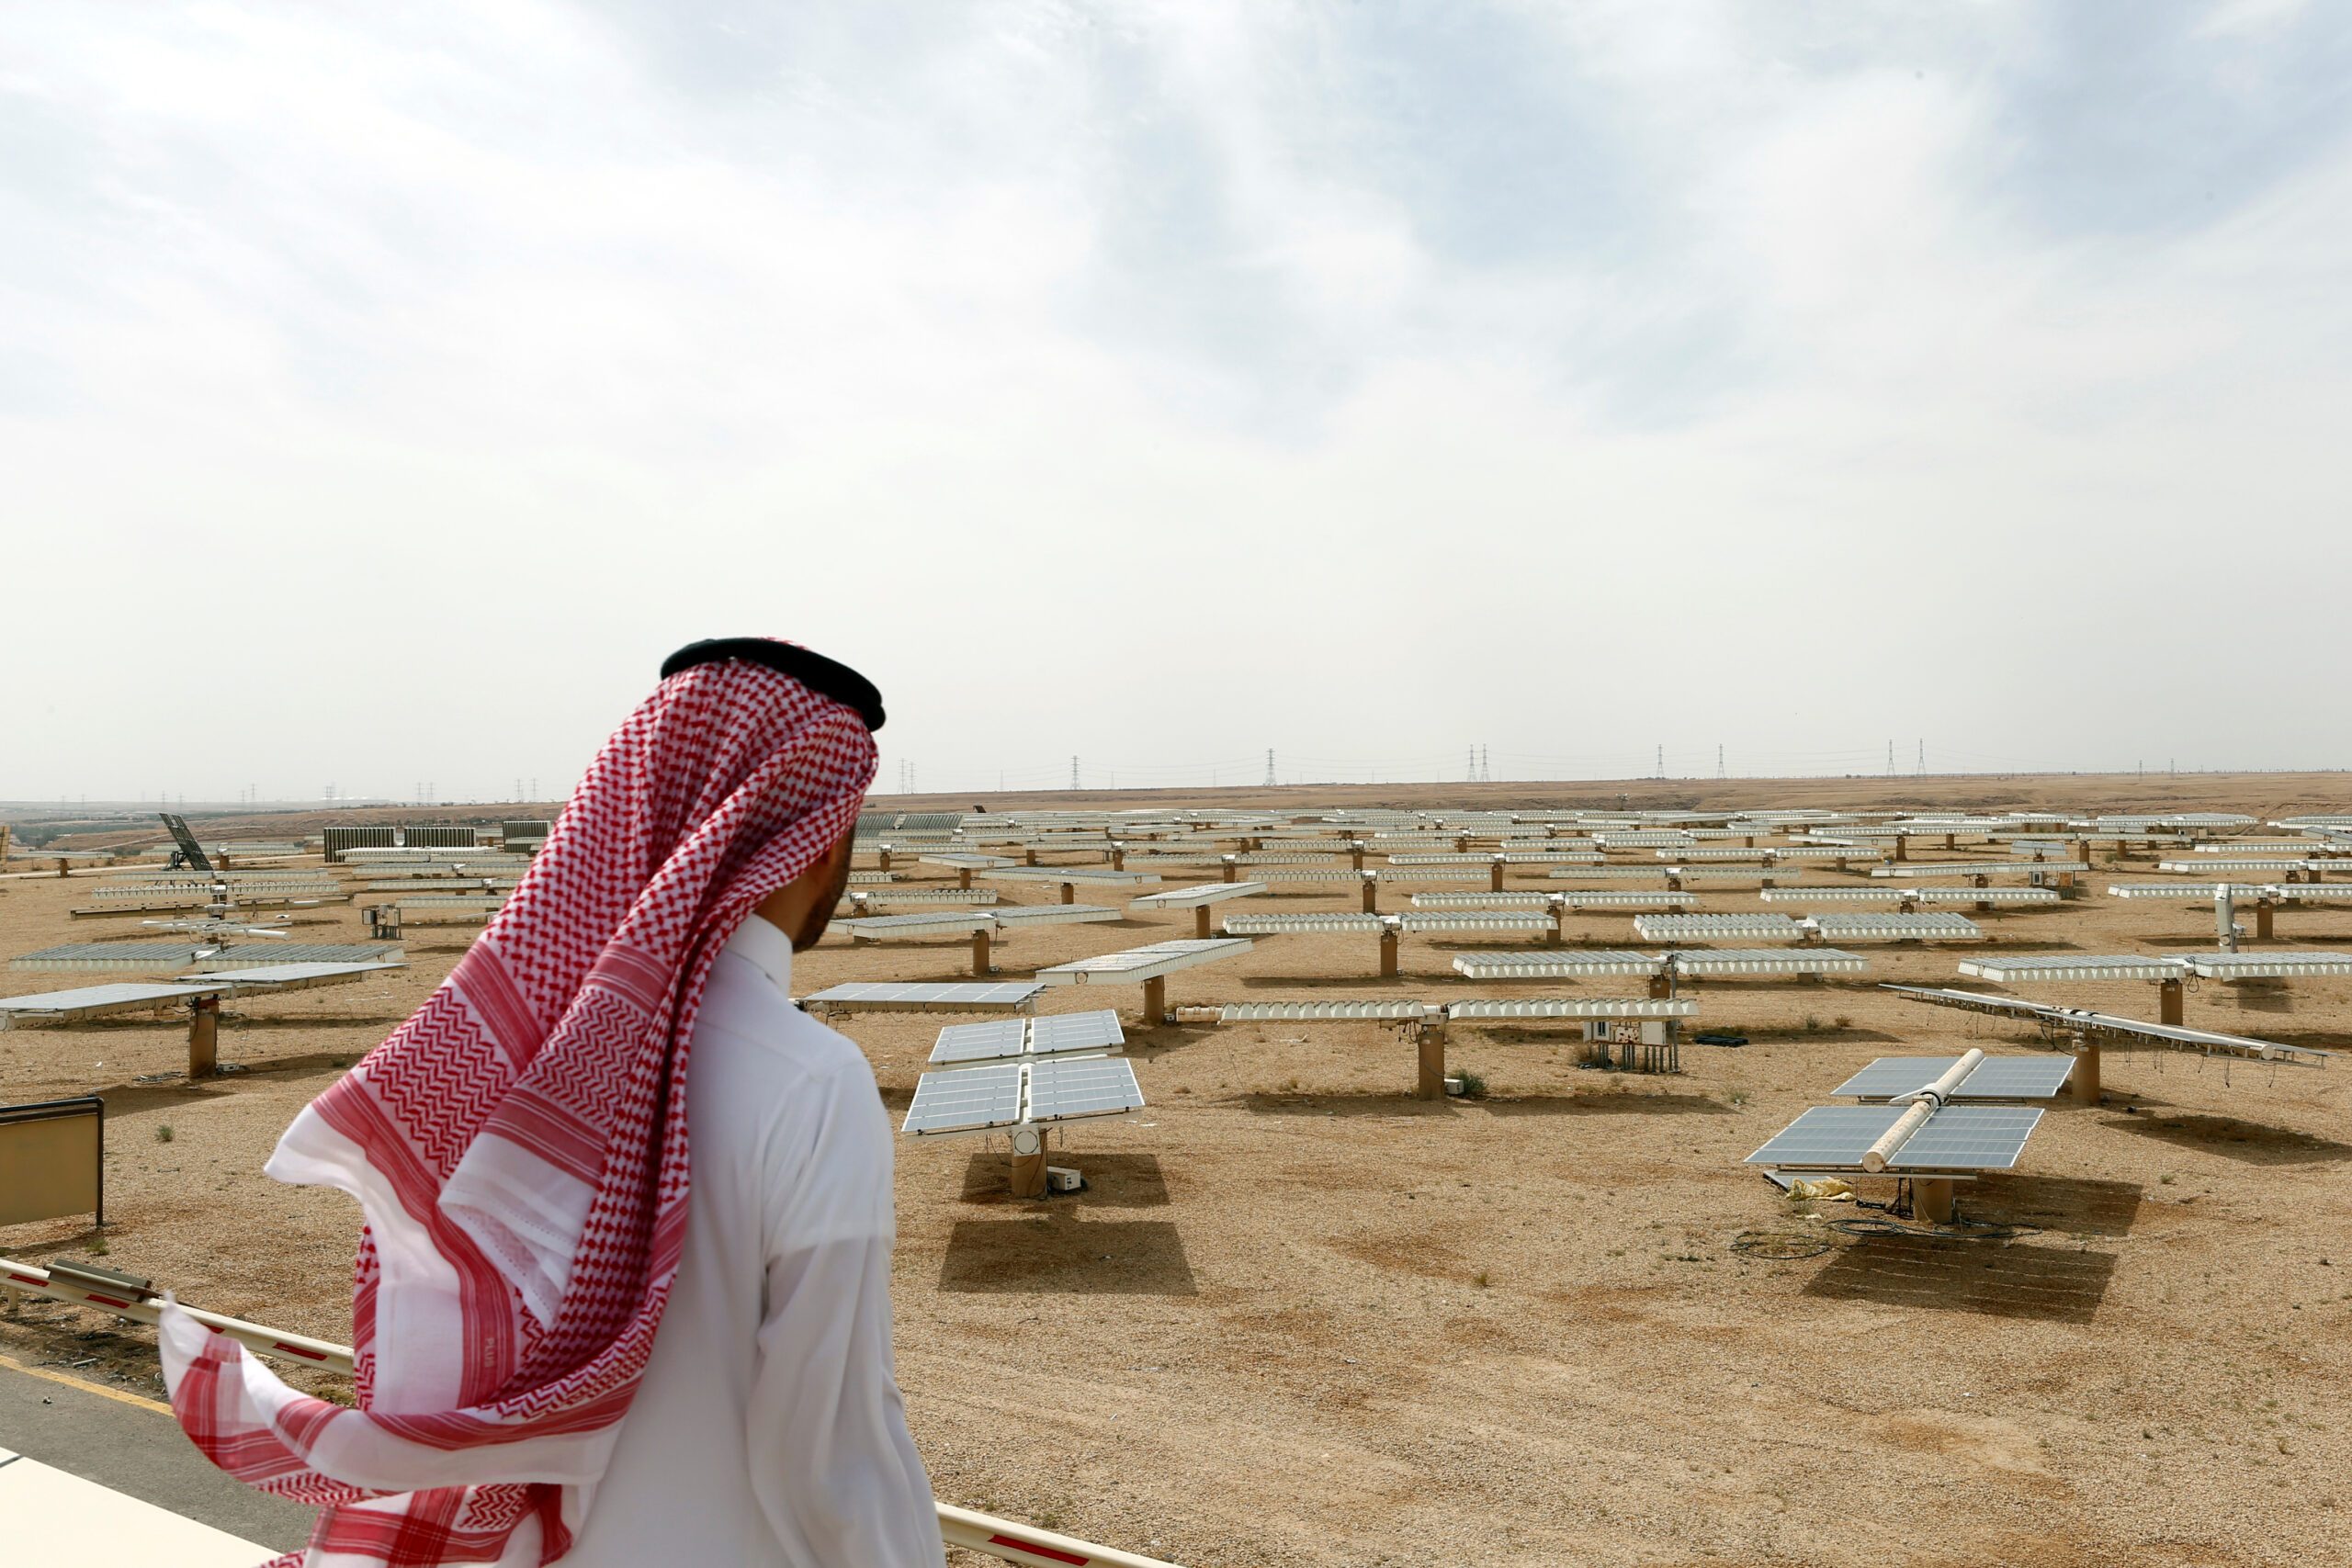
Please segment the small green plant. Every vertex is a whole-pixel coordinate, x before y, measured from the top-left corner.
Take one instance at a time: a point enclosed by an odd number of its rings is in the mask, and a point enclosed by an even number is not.
[[[1840,1031],[1849,1030],[1852,1024],[1852,1019],[1850,1015],[1840,1014],[1836,1016],[1833,1021],[1835,1027]]]
[[[1744,1088],[1734,1088],[1727,1090],[1725,1097],[1727,1102],[1735,1106],[1744,1105],[1751,1099],[1751,1091]]]
[[[1461,1084],[1463,1097],[1472,1099],[1483,1098],[1488,1091],[1488,1083],[1481,1074],[1467,1068],[1459,1068],[1453,1075]]]
[[[1474,1277],[1474,1282],[1476,1287],[1484,1289],[1489,1287],[1491,1282],[1488,1271],[1481,1269]]]
[[[93,1242],[87,1250],[88,1256],[95,1257],[104,1257],[109,1255],[110,1247],[106,1238],[102,1236]]]
[[[1818,1014],[1807,1013],[1803,1020],[1803,1030],[1808,1033],[1816,1033],[1821,1031],[1822,1023]]]
[[[2171,1174],[2161,1174],[2158,1179],[2160,1183],[2164,1185],[2171,1185],[2175,1183],[2177,1178]]]
[[[169,1144],[175,1140],[175,1130],[170,1123],[158,1123],[153,1130],[153,1139],[160,1144]]]

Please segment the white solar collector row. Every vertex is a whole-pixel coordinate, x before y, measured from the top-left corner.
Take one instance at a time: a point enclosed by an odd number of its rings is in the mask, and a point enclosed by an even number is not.
[[[2030,1019],[2056,1030],[2113,1034],[2197,1049],[2202,1052],[2324,1066],[2335,1053],[2172,1025],[2127,1019],[2010,998],[1945,988],[1889,985],[1882,987],[1915,1001],[1979,1012]]]
[[[1125,952],[1087,958],[1037,971],[1035,979],[1043,985],[1137,984],[1187,968],[1239,955],[1253,945],[1249,940],[1236,938],[1210,938],[1164,942]]]
[[[1268,893],[1269,887],[1264,882],[1253,880],[1232,883],[1208,883],[1142,896],[1129,902],[1130,910],[1187,908]]]

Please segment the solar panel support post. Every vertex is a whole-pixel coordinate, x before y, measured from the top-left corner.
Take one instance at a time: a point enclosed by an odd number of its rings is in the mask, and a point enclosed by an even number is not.
[[[1949,1179],[1915,1179],[1911,1183],[1913,1214],[1915,1219],[1928,1224],[1947,1225],[1953,1222],[1955,1182]]]
[[[971,887],[973,872],[970,866],[957,868],[958,881],[957,886],[959,890],[967,890]]]
[[[2267,942],[2274,940],[2274,919],[2276,905],[2273,899],[2266,896],[2257,899],[2256,907],[2256,936],[2257,941]]]
[[[1219,857],[1222,870],[1221,881],[1228,884],[1240,881],[1238,854],[1226,854]]]
[[[1022,1198],[1035,1198],[1045,1195],[1046,1189],[1045,1134],[1043,1129],[1032,1126],[1013,1128],[1011,1134],[1012,1151],[1010,1184],[1012,1196]]]
[[[1446,1032],[1442,1013],[1423,1021],[1419,1029],[1417,1044],[1417,1079],[1415,1096],[1419,1100],[1441,1100],[1445,1098],[1445,1077]]]
[[[1023,853],[1024,857],[1023,863],[1026,866],[1035,867],[1038,865],[1037,850],[1035,846],[1029,846],[1024,848]]]
[[[217,1045],[220,999],[217,994],[206,994],[192,998],[188,1040],[187,1077],[192,1080],[213,1077],[217,1070]]]
[[[1143,1021],[1147,1027],[1157,1027],[1165,1021],[1167,1014],[1166,976],[1153,976],[1143,982]]]
[[[1114,840],[1110,845],[1108,856],[1112,869],[1124,871],[1126,850],[1125,842]]]
[[[1904,835],[1898,832],[1894,835],[1894,853],[1892,858],[1895,861],[1902,862],[1907,860],[1906,840]]]
[[[2184,997],[2184,982],[2178,978],[2169,978],[2158,981],[2159,1001],[2159,1023],[2183,1027],[2185,1016]]]
[[[1505,857],[1498,853],[1492,857],[1489,868],[1489,891],[1498,893],[1503,891],[1506,864]]]
[[[1362,912],[1366,913],[1378,913],[1376,906],[1378,884],[1376,877],[1372,874],[1363,874],[1362,883]]]
[[[2235,918],[2234,900],[2228,886],[2224,885],[2216,890],[2214,897],[2217,944],[2221,952],[2233,953],[2238,951],[2237,928]]]
[[[972,975],[977,979],[983,979],[994,972],[991,957],[992,929],[984,925],[975,930],[972,935]]]
[[[1075,883],[1066,881],[1059,885],[1060,897],[1058,902],[1063,905],[1072,905],[1076,902]]]
[[[877,869],[887,873],[891,869],[891,846],[886,842],[877,846]]]
[[[2080,1104],[2097,1106],[2100,1098],[2101,1056],[2099,1045],[2096,1038],[2084,1032],[2077,1031],[2072,1033],[2072,1047],[2075,1060],[2069,1081],[2074,1100]]]
[[[1363,870],[1367,845],[1361,840],[1350,840],[1348,845],[1352,869],[1361,874]]]
[[[1563,897],[1555,895],[1551,903],[1552,925],[1545,934],[1544,946],[1558,947],[1565,945],[1565,919],[1567,910],[1567,900]]]
[[[1213,934],[1210,905],[1204,903],[1194,906],[1194,940],[1210,940]]]

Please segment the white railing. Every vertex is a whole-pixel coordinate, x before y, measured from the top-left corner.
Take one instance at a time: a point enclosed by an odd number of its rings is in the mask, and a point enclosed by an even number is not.
[[[939,1526],[947,1543],[1031,1568],[1177,1568],[1174,1564],[944,1503],[937,1504]],[[139,1291],[55,1276],[37,1266],[0,1258],[0,1295],[13,1301],[21,1293],[109,1312],[129,1320],[152,1325],[159,1322],[159,1301]],[[347,1374],[354,1369],[350,1348],[182,1305],[193,1319],[259,1352]]]

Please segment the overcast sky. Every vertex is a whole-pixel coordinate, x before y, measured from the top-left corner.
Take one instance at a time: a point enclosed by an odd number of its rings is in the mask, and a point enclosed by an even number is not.
[[[2352,14],[2298,3],[1967,5],[922,5],[64,6],[0,5],[0,797],[407,794],[428,779],[443,799],[563,790],[677,644],[755,631],[801,639],[871,672],[890,704],[879,789],[1056,784],[1259,782],[1271,746],[1283,779],[1458,776],[1480,742],[1498,778],[1645,773],[1796,773],[1928,768],[2324,766],[2352,764],[2346,431],[2352,428]]]

